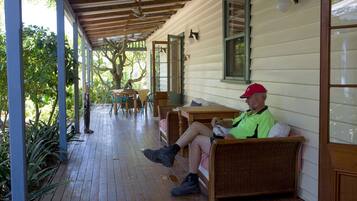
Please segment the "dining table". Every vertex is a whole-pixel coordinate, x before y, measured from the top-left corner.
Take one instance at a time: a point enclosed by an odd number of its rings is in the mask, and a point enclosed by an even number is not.
[[[136,113],[138,109],[137,106],[137,98],[138,94],[137,90],[131,89],[113,89],[115,90],[111,90],[113,96],[115,101],[114,102],[114,113],[117,114],[117,101],[116,101],[118,97],[126,97],[127,102],[126,100],[125,102],[126,112],[130,111],[129,110],[129,107],[128,98],[132,97],[134,101],[134,112]]]

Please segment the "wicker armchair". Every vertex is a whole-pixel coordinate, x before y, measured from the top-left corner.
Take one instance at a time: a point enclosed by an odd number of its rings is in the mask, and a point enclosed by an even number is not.
[[[172,105],[168,105],[164,106],[160,105],[158,106],[159,122],[159,133],[160,141],[167,145],[171,145],[174,144],[179,137],[180,136],[179,131],[179,120],[178,113],[179,112],[171,110],[176,107],[178,106]]]
[[[209,201],[213,201],[225,197],[242,197],[249,196],[268,195],[284,193],[291,194],[295,199],[297,196],[297,182],[299,174],[299,154],[304,138],[300,136],[295,137],[273,138],[238,140],[215,140],[211,147],[209,159],[209,179],[203,174],[201,167],[199,173],[201,186],[204,191],[208,192]]]

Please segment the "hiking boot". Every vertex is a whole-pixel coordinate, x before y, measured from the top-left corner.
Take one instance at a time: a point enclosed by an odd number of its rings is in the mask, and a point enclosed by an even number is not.
[[[151,161],[157,163],[161,163],[165,166],[168,167],[172,167],[173,165],[176,153],[169,147],[163,147],[165,148],[161,148],[158,150],[145,149],[143,152],[144,156],[150,160]]]
[[[149,159],[151,161],[157,163],[161,163],[161,161],[158,157],[159,153],[158,155],[159,150],[156,150],[146,149],[142,151],[145,157]]]
[[[90,134],[94,133],[94,131],[90,129],[84,129],[84,131],[86,134]]]
[[[191,174],[189,174],[184,180],[179,187],[176,187],[171,190],[171,195],[174,196],[182,196],[192,194],[201,192],[200,191],[199,184],[197,174],[194,176]]]

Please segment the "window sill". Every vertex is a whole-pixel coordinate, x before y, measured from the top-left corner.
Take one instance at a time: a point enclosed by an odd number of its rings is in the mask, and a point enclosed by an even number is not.
[[[240,80],[236,79],[238,80],[234,79],[221,79],[220,81],[222,82],[236,84],[249,84],[252,82],[249,80]]]

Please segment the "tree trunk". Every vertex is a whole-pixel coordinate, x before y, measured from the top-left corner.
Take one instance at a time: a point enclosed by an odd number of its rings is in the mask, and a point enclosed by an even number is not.
[[[0,122],[5,123],[2,121],[3,108],[3,104],[1,104],[5,102],[4,101],[1,97],[0,102]],[[4,126],[4,124],[1,126],[1,129],[4,133],[4,129],[2,128],[6,128]]]
[[[8,116],[8,111],[5,111],[5,115],[2,129],[2,132],[4,132],[6,127]]]
[[[5,129],[4,122],[2,120],[2,116],[3,110],[2,112],[2,108],[1,106],[0,113],[0,122],[2,123],[1,127],[1,131],[4,132],[4,127]],[[0,135],[0,145],[2,140],[1,139],[1,132]]]
[[[58,96],[56,95],[55,101],[53,105],[52,104],[51,114],[50,112],[50,117],[49,117],[47,125],[50,125],[51,121],[52,121],[53,115],[55,111],[55,109],[57,105],[58,100]]]
[[[115,73],[112,73],[113,79],[113,84],[115,87],[115,89],[120,89],[121,87],[121,76]]]
[[[34,103],[35,105],[35,123],[36,125],[39,121],[40,116],[40,112],[38,103]]]
[[[101,83],[107,90],[108,92],[111,88],[111,86],[106,83],[102,77],[99,70],[95,70],[95,69],[94,67],[94,72],[98,77],[100,79]]]

